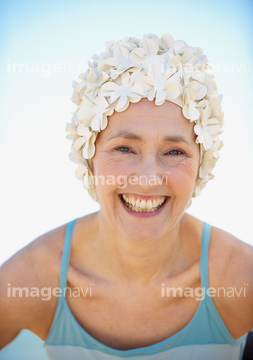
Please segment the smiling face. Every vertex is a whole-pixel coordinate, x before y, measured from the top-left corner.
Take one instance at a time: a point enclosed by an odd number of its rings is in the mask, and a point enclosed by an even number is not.
[[[92,159],[94,176],[97,180],[96,189],[98,200],[101,206],[100,213],[112,228],[132,239],[149,241],[166,235],[179,221],[191,197],[199,167],[199,145],[195,143],[196,136],[193,130],[194,123],[184,118],[181,107],[167,101],[162,105],[158,106],[143,98],[140,102],[130,105],[128,109],[122,112],[116,112],[109,117],[108,126],[98,134],[96,141],[96,152]]]

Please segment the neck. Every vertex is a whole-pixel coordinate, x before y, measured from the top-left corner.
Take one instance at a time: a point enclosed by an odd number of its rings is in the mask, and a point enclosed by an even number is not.
[[[189,229],[187,229],[187,221],[184,215],[181,219],[166,236],[154,239],[152,242],[134,241],[128,237],[124,236],[107,221],[101,212],[97,212],[97,234],[94,241],[94,249],[96,258],[107,277],[126,283],[137,283],[144,284],[161,281],[167,278],[178,274],[191,266],[190,261],[192,261],[192,254],[189,250],[189,242],[186,235]]]

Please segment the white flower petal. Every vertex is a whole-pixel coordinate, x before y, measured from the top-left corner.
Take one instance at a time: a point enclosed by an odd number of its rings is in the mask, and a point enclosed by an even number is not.
[[[158,50],[159,50],[159,46],[155,40],[153,39],[146,39],[142,41],[141,40],[140,44],[145,50],[146,48],[147,53],[153,55],[157,54]]]
[[[73,146],[76,152],[77,151],[81,149],[81,148],[87,140],[83,137],[79,137],[74,143]]]
[[[187,44],[183,41],[179,40],[174,43],[174,47],[176,54],[179,54],[181,49],[185,47],[186,45]]]
[[[103,130],[107,127],[108,121],[107,115],[103,114],[101,121],[101,130]]]
[[[115,91],[117,90],[119,86],[113,82],[107,82],[103,84],[101,88],[102,91]]]
[[[205,150],[209,150],[211,147],[213,143],[213,139],[211,135],[207,132],[206,132],[203,134],[199,135],[197,139],[199,143],[202,143],[205,149]]]
[[[177,85],[175,84],[169,84],[165,86],[165,90],[167,94],[166,93],[166,97],[169,101],[169,99],[175,99],[180,95],[180,91]]]
[[[83,150],[83,157],[86,159],[92,158],[94,156],[95,152],[95,147],[94,143],[95,139],[95,134],[93,133],[90,139],[86,142],[84,147]]]
[[[191,101],[189,103],[184,105],[183,108],[183,114],[184,116],[192,121],[199,119],[200,113],[196,107],[195,108],[194,103],[195,102]]]
[[[154,88],[152,89],[148,92],[148,99],[149,101],[153,101],[155,96]]]
[[[199,125],[201,124],[196,124],[194,127],[194,131],[196,135],[201,135],[203,132],[203,128]]]
[[[87,169],[88,168],[82,165],[81,165],[77,167],[75,171],[75,176],[80,180],[82,180],[83,177]]]
[[[166,92],[164,91],[161,91],[157,92],[157,93],[155,97],[155,104],[157,105],[161,105],[165,102],[166,98]]]
[[[143,95],[144,91],[143,93],[143,89],[141,85],[136,83],[136,84],[133,85],[131,89],[132,94],[133,93],[136,93],[138,95]]]
[[[128,98],[126,94],[122,94],[122,95],[119,99],[116,106],[116,111],[124,111],[122,110],[126,105],[127,103],[128,105]]]
[[[95,187],[90,188],[92,189],[88,189],[88,192],[90,196],[91,196],[93,200],[97,201],[97,197],[95,189]]]
[[[87,166],[88,166],[87,162],[78,151],[77,153],[73,148],[72,146],[71,153],[69,155],[69,159],[73,162],[77,164],[80,164],[86,167]]]
[[[84,188],[89,189],[93,186],[93,176],[90,170],[88,169],[87,168],[84,174],[83,181]]]
[[[77,128],[77,134],[80,136],[84,137],[85,141],[86,141],[91,137],[92,133],[93,132],[90,132],[88,127],[86,127],[82,124],[79,124]]]
[[[160,46],[164,49],[168,49],[172,47],[173,47],[175,42],[173,37],[169,34],[163,34],[161,39],[160,40]]]
[[[218,133],[220,129],[220,125],[209,125],[206,127],[208,132],[210,135],[214,135],[218,134]]]
[[[76,133],[76,131],[77,129],[75,124],[73,123],[67,123],[66,126],[66,131],[67,131],[71,133]]]
[[[93,131],[100,131],[101,127],[101,123],[102,121],[101,117],[102,117],[104,116],[100,114],[96,114],[92,120],[91,123],[91,127]]]

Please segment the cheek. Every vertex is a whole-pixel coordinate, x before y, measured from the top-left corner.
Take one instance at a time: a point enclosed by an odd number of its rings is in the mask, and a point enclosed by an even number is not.
[[[195,163],[176,165],[178,166],[172,167],[166,171],[166,181],[169,186],[170,186],[171,190],[176,192],[180,192],[180,194],[188,194],[190,190],[192,192],[195,182],[198,171],[198,163],[193,162]]]
[[[109,195],[109,194],[114,192],[121,187],[124,187],[127,181],[128,176],[132,166],[126,161],[119,161],[119,159],[113,157],[105,153],[97,153],[93,158],[93,166],[94,170],[93,173],[95,177],[95,185],[98,198],[100,203],[105,194]]]

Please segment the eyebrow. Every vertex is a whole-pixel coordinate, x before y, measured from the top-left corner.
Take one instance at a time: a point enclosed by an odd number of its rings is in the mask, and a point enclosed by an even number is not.
[[[123,138],[138,141],[143,141],[143,139],[142,137],[131,132],[126,130],[122,131],[120,131],[114,135],[110,137],[107,141],[109,141],[115,138]],[[184,137],[179,135],[175,136],[170,135],[166,135],[163,139],[164,142],[184,142],[189,145],[191,144],[185,139],[187,138]]]

